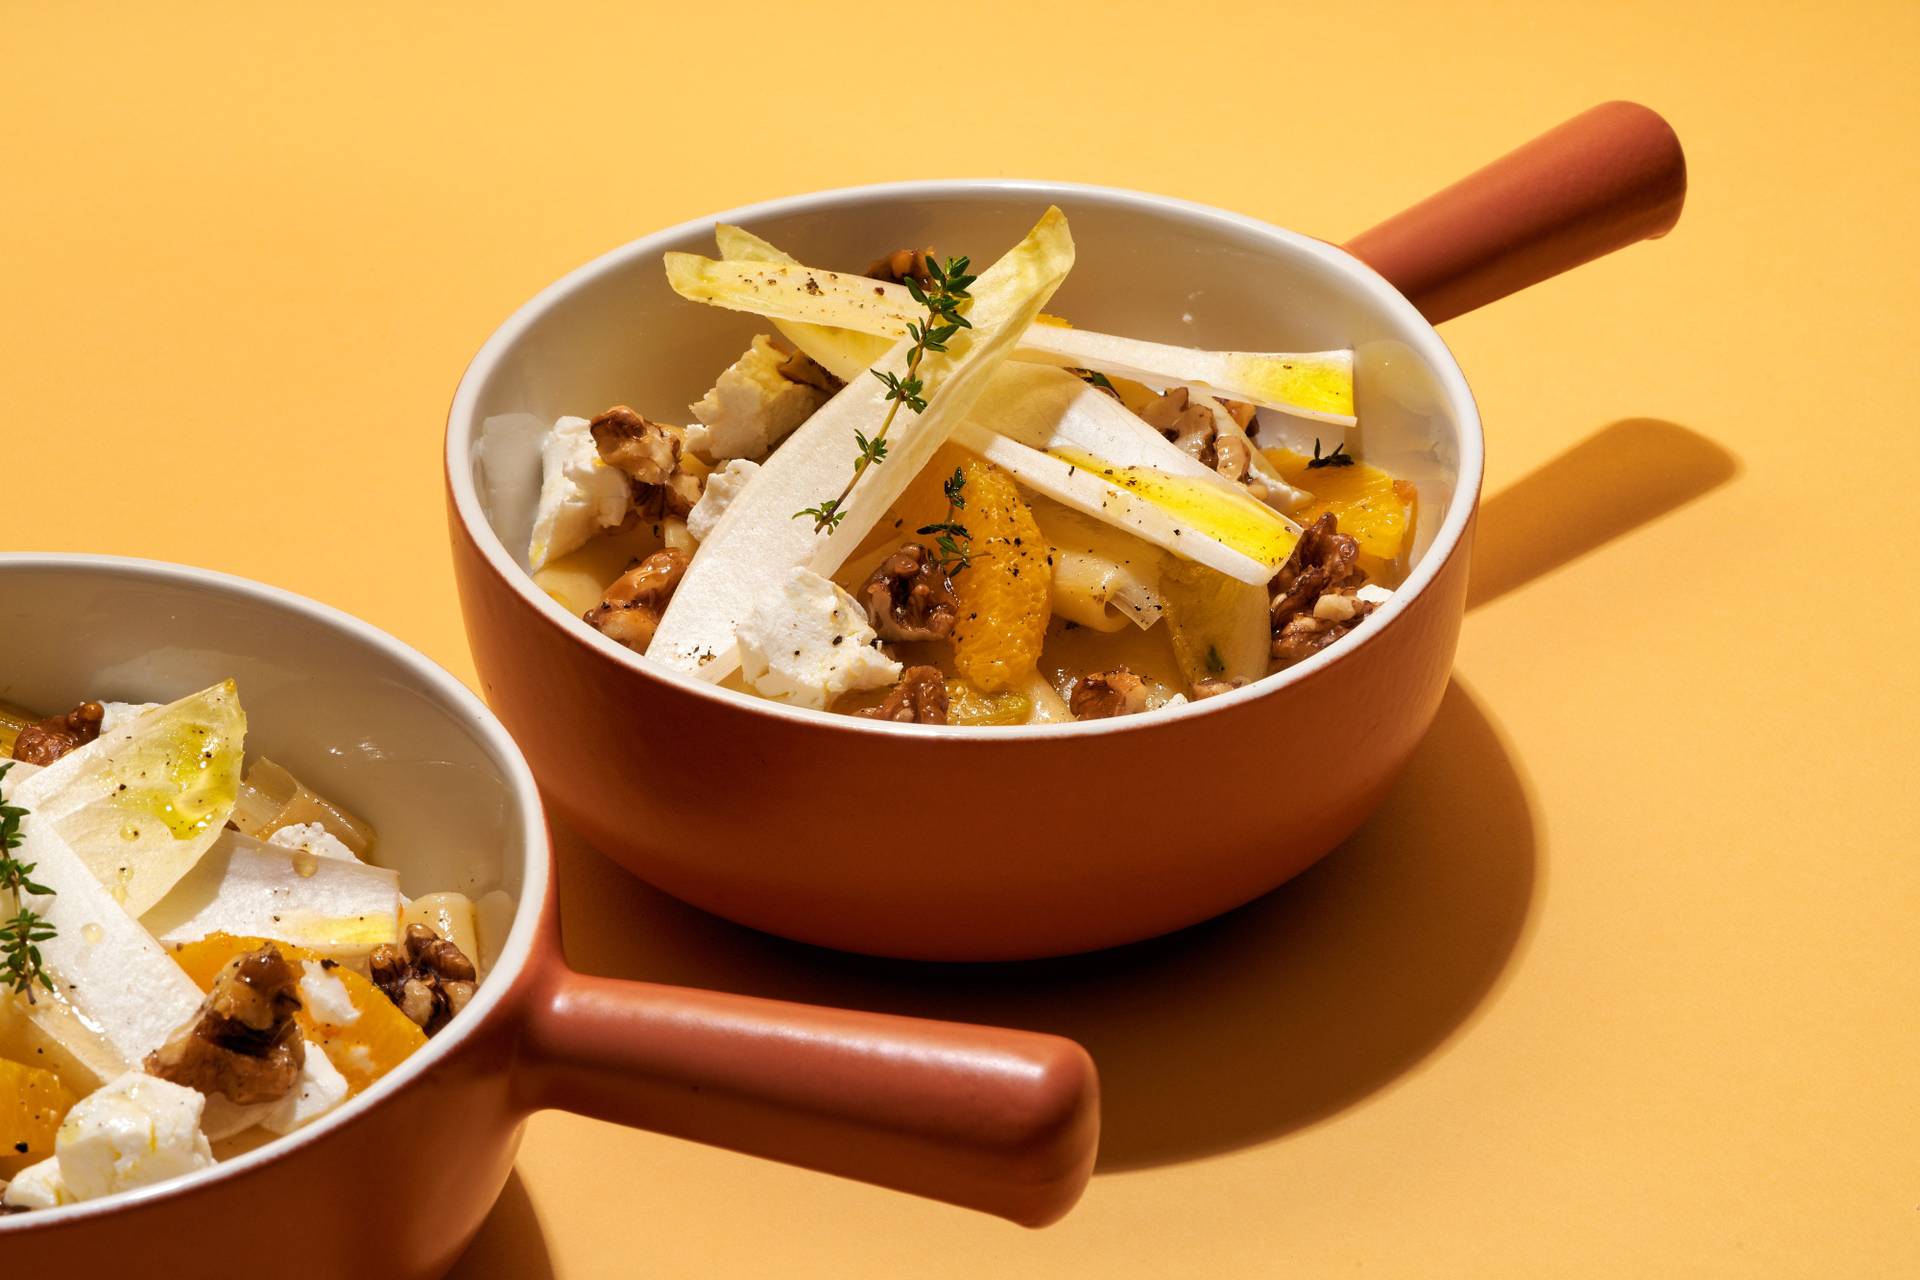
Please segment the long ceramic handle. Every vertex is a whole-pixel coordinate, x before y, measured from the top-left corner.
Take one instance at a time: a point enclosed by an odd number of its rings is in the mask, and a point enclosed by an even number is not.
[[[922,1195],[1039,1227],[1060,1217],[1075,1203],[1090,1177],[1099,1131],[1097,1074],[1087,1053],[1074,1042],[1050,1035],[806,1006],[742,996],[591,977],[562,971],[536,1000],[521,1046],[532,1106],[554,1107]]]
[[[1685,158],[1675,132],[1660,115],[1634,102],[1614,101],[1590,109],[1402,213],[1353,238],[1344,247],[1396,285],[1433,324],[1444,321],[1632,243],[1666,234],[1680,215],[1686,188]]]

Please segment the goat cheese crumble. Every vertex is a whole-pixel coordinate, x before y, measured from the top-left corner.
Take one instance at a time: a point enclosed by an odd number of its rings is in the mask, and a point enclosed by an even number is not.
[[[760,603],[740,625],[737,634],[744,679],[762,695],[798,706],[823,709],[844,693],[885,687],[898,681],[903,668],[877,649],[877,638],[860,603],[830,580],[804,567],[793,568],[776,593]]]

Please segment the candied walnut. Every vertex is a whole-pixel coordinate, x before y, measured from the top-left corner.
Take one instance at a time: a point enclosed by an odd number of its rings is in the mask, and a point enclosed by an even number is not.
[[[670,597],[685,573],[691,558],[688,553],[677,548],[667,548],[651,554],[605,589],[601,603],[582,615],[585,622],[628,648],[643,654],[649,645]]]
[[[49,718],[20,730],[12,749],[12,758],[23,763],[40,766],[48,765],[74,750],[95,740],[98,736],[104,713],[103,707],[98,702],[84,702],[62,715]]]
[[[944,724],[948,723],[948,698],[943,674],[933,666],[915,666],[907,669],[881,705],[856,712],[858,716],[903,723]]]
[[[1216,468],[1219,461],[1215,446],[1217,426],[1211,411],[1203,405],[1193,403],[1186,387],[1174,387],[1141,410],[1140,417],[1165,437],[1209,468]]]
[[[934,249],[928,247],[923,249],[901,249],[875,260],[862,274],[870,278],[903,284],[910,277],[924,284],[930,283],[934,277],[930,264],[935,258]]]
[[[1322,649],[1354,627],[1372,611],[1374,605],[1354,599],[1354,593],[1367,579],[1358,565],[1358,544],[1352,537],[1339,533],[1334,515],[1327,511],[1303,532],[1294,550],[1271,581],[1272,655],[1283,663],[1293,663]]]
[[[670,515],[684,516],[698,500],[703,486],[700,477],[685,471],[681,464],[682,434],[677,428],[649,421],[626,405],[616,405],[592,419],[589,428],[601,459],[627,475],[633,487],[634,506],[655,516]]]
[[[881,638],[894,641],[933,640],[949,638],[957,621],[959,604],[952,582],[936,556],[921,544],[909,543],[887,557],[876,569],[862,590],[870,623]]]
[[[799,350],[785,351],[783,362],[778,366],[777,373],[790,381],[810,386],[831,396],[844,387],[843,381]]]
[[[1304,529],[1292,552],[1269,582],[1275,631],[1293,616],[1310,611],[1315,601],[1324,594],[1364,585],[1366,575],[1358,566],[1359,544],[1351,537],[1338,532],[1335,515],[1324,511],[1314,524]]]
[[[296,990],[300,972],[274,945],[268,944],[234,958],[217,974],[196,1018],[146,1057],[143,1068],[150,1075],[212,1095],[218,1093],[240,1106],[279,1101],[293,1088],[305,1059],[305,1043],[293,1015],[302,1006]]]
[[[384,944],[375,948],[369,959],[370,978],[405,1015],[431,1036],[468,1005],[477,987],[477,971],[469,958],[453,943],[443,939],[426,925],[410,924],[402,945]]]
[[[1069,708],[1077,720],[1106,718],[1145,711],[1147,701],[1146,682],[1123,665],[1107,672],[1088,674],[1077,683],[1069,697]]]

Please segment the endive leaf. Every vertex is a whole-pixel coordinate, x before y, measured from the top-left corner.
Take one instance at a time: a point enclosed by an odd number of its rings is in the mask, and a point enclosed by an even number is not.
[[[1122,337],[1050,324],[1035,324],[1021,334],[1013,358],[1019,361],[1096,370],[1162,388],[1181,384],[1314,420],[1353,426],[1352,352],[1282,353],[1212,351]],[[757,258],[721,262],[684,252],[665,255],[671,287],[689,300],[763,316],[780,324],[838,328],[889,339],[899,339],[920,311],[906,287],[855,275],[823,270],[795,262],[756,237],[750,245],[736,227],[728,238],[736,251],[758,253]],[[829,367],[859,358],[851,343],[835,338],[824,356],[807,353]],[[803,351],[809,348],[799,335],[787,334]]]

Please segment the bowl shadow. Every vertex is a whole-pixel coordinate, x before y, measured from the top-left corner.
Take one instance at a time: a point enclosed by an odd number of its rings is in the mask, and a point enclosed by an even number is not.
[[[1573,561],[1734,479],[1742,469],[1738,458],[1715,441],[1679,424],[1656,418],[1632,418],[1613,422],[1482,502],[1473,555],[1467,608],[1474,609]]]
[[[551,1280],[555,1275],[539,1215],[517,1170],[510,1175],[500,1195],[476,1237],[447,1275],[447,1280]]]
[[[1523,932],[1536,875],[1536,834],[1526,789],[1500,734],[1473,696],[1455,679],[1434,725],[1380,812],[1320,865],[1246,907],[1173,935],[1100,953],[1036,962],[975,965],[899,962],[838,953],[772,937],[707,915],[647,886],[566,833],[556,832],[567,955],[586,972],[806,1002],[1050,1031],[1082,1042],[1100,1067],[1103,1095],[1102,1169],[1107,1171],[1179,1161],[1268,1139],[1328,1117],[1396,1079],[1455,1035],[1492,989]]]

